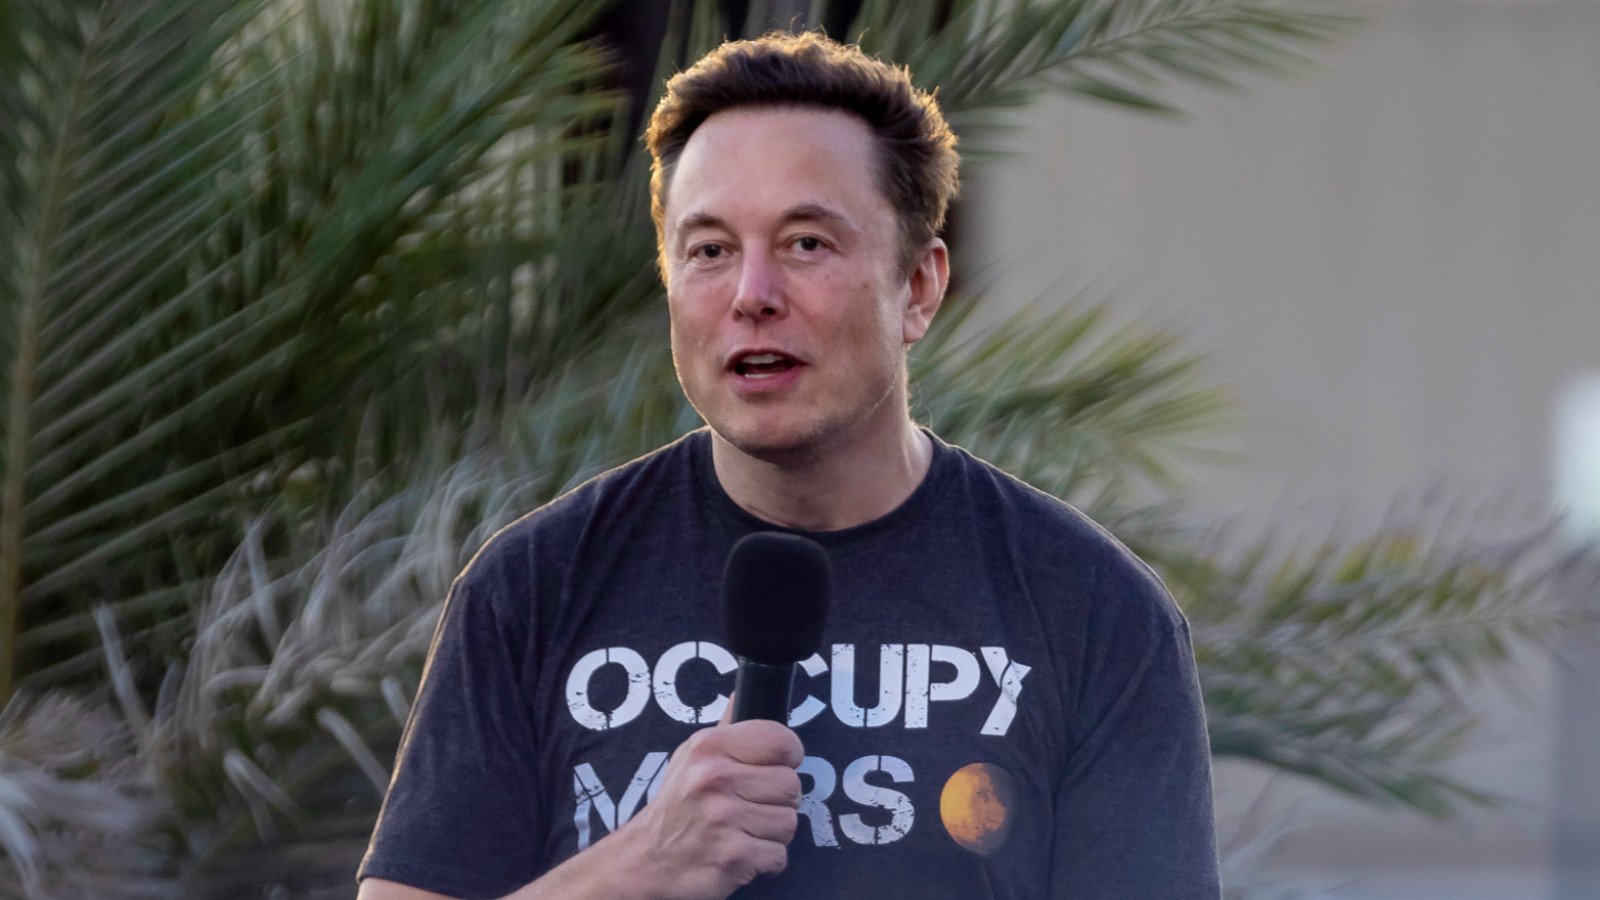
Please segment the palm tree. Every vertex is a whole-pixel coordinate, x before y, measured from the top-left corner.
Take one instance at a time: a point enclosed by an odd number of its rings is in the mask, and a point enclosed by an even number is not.
[[[508,195],[553,158],[583,149],[562,134],[571,122],[610,113],[614,98],[589,86],[602,76],[601,57],[572,39],[600,6],[595,2],[357,4],[338,9],[253,0],[8,3],[0,53],[0,117],[8,123],[0,152],[0,317],[3,321],[5,434],[0,511],[0,703],[19,678],[40,687],[91,674],[100,667],[88,609],[102,603],[152,647],[174,649],[193,625],[185,614],[237,535],[216,526],[231,511],[294,486],[322,486],[355,458],[399,447],[430,377],[474,354],[473,336],[510,340],[547,327],[555,338],[582,334],[589,309],[517,330],[493,331],[489,316],[511,313],[510,262],[549,234],[522,228]],[[459,396],[436,399],[454,413],[466,405]]]
[[[0,8],[0,121],[0,254],[0,335],[5,431],[0,510],[0,703],[21,688],[0,719],[0,779],[24,788],[0,803],[9,892],[234,895],[249,884],[343,893],[373,817],[445,586],[492,528],[593,473],[674,437],[696,423],[670,377],[641,164],[628,126],[651,97],[631,97],[595,35],[598,0],[354,0],[337,5],[282,0],[19,0]],[[1079,296],[978,331],[960,297],[913,361],[918,414],[942,434],[1088,509],[1158,565],[1193,620],[1216,750],[1296,772],[1357,796],[1442,814],[1480,796],[1437,770],[1469,721],[1451,692],[1504,657],[1508,641],[1545,636],[1569,615],[1539,603],[1541,540],[1488,548],[1466,536],[1424,540],[1424,522],[1396,522],[1379,534],[1285,549],[1263,542],[1243,554],[1177,527],[1180,511],[1136,505],[1130,483],[1169,480],[1170,446],[1215,423],[1224,400],[1179,338],[1153,329],[1108,329],[1102,303]],[[1254,0],[1102,0],[914,3],[812,4],[813,22],[848,18],[846,33],[935,86],[971,157],[1009,112],[1052,89],[1162,112],[1162,86],[1175,78],[1222,84],[1241,70],[1284,67],[1351,24],[1339,14]],[[750,33],[769,20],[761,5],[673,2],[652,65],[662,75],[720,41],[731,5]],[[67,728],[115,735],[92,753],[40,737]]]

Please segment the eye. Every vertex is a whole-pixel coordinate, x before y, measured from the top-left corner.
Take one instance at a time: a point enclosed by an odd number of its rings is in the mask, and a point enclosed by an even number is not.
[[[694,259],[713,260],[720,258],[724,255],[725,249],[722,245],[713,243],[708,243],[699,245],[691,249],[690,253],[690,257]]]
[[[823,245],[821,240],[814,236],[806,235],[798,238],[794,241],[794,245],[803,252],[812,253],[822,249]]]

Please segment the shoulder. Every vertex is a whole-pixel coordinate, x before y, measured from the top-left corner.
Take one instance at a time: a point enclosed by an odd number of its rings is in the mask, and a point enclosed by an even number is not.
[[[1043,612],[1071,614],[1075,618],[1089,618],[1104,626],[1132,627],[1154,639],[1186,628],[1184,618],[1158,574],[1106,528],[1064,500],[1035,487],[959,447],[945,445],[957,462],[958,483],[975,513],[1005,549],[1039,594],[1055,598]]]
[[[641,512],[657,500],[687,490],[695,442],[703,440],[704,433],[697,431],[633,460],[593,476],[494,532],[476,551],[454,581],[452,595],[485,586],[532,586],[536,577],[564,571],[578,555],[587,537],[622,521],[638,521]]]

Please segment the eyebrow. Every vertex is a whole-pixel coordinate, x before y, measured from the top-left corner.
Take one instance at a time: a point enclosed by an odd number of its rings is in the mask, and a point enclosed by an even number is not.
[[[820,203],[814,202],[804,202],[786,209],[779,217],[779,224],[784,225],[800,222],[825,222],[845,229],[853,233],[858,230],[845,215]],[[712,228],[732,231],[726,219],[704,211],[694,211],[679,221],[677,231],[681,234],[700,228]]]
[[[854,231],[854,226],[845,215],[819,203],[809,202],[796,205],[784,211],[780,218],[780,224],[822,221]]]

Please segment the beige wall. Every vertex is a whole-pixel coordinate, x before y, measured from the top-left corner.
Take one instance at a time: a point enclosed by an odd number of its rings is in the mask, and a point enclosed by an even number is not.
[[[997,304],[1111,286],[1131,310],[1179,323],[1216,354],[1214,374],[1236,382],[1244,422],[1231,446],[1248,454],[1247,465],[1196,469],[1204,510],[1265,522],[1286,512],[1358,525],[1375,521],[1393,503],[1441,487],[1455,497],[1548,503],[1554,404],[1566,384],[1600,367],[1600,1],[1415,0],[1361,5],[1371,24],[1309,72],[1233,94],[1181,91],[1187,121],[1140,117],[1083,101],[1051,100],[1011,145],[1020,155],[978,171],[962,254],[973,282],[988,283]],[[1275,866],[1339,896],[1542,897],[1556,890],[1550,863],[1555,795],[1571,794],[1574,765],[1600,767],[1600,748],[1576,763],[1570,747],[1558,785],[1557,670],[1543,659],[1522,665],[1521,692],[1481,697],[1490,719],[1460,772],[1512,798],[1503,810],[1444,827],[1308,794],[1293,816],[1302,827],[1272,856]],[[1228,768],[1222,782],[1226,829],[1254,790],[1254,776]],[[1566,712],[1600,718],[1600,700],[1569,683]],[[1279,812],[1302,792],[1278,784]]]

